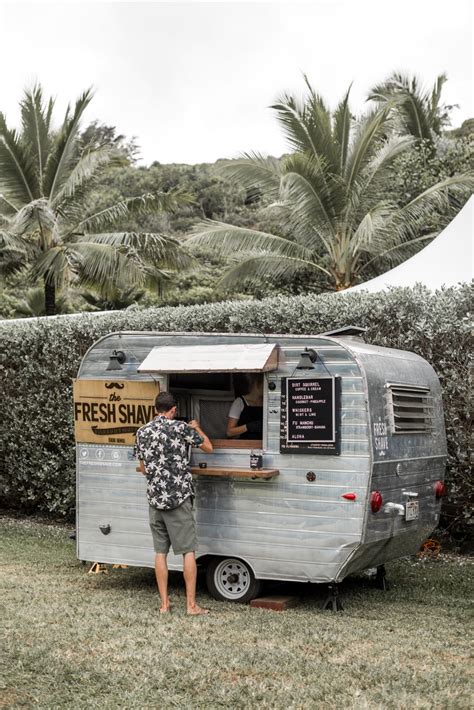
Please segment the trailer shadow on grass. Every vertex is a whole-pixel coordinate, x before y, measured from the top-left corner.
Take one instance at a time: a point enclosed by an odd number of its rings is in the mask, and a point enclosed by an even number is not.
[[[416,557],[403,558],[387,565],[385,587],[377,576],[375,568],[346,578],[338,585],[338,596],[346,613],[362,607],[368,609],[371,604],[378,609],[381,603],[402,604],[409,602],[423,604],[426,600],[426,593],[434,588],[432,576],[426,577],[423,572],[425,566],[438,567],[441,575],[443,564],[448,560],[459,565],[469,564],[469,559],[453,555],[445,556],[437,560],[421,560]],[[132,592],[138,595],[153,596],[157,594],[154,570],[150,568],[131,567],[116,569],[108,565],[105,573],[95,574],[86,574],[90,564],[83,565],[88,588]],[[259,597],[290,597],[296,603],[290,608],[333,612],[333,607],[324,608],[332,593],[331,585],[322,583],[304,583],[281,581],[264,581]],[[212,600],[207,590],[205,578],[205,568],[198,567],[197,595],[206,603],[212,603],[218,609],[222,604],[228,609],[233,607],[238,608],[246,605]],[[182,572],[169,571],[169,586],[170,596],[182,600],[184,605],[185,591]],[[444,584],[449,584],[449,576],[444,578]]]

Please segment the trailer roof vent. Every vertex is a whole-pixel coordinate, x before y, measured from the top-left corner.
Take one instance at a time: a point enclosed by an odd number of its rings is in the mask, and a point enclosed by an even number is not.
[[[417,434],[419,433],[424,434],[433,432],[432,415],[433,405],[429,387],[418,386],[405,384],[391,383],[387,383],[388,412],[391,426],[392,433],[397,434]]]

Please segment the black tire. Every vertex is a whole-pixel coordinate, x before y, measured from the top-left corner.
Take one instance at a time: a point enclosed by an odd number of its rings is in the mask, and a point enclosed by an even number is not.
[[[207,567],[206,574],[206,582],[209,593],[216,599],[220,601],[231,601],[241,603],[245,603],[258,596],[261,586],[260,581],[256,579],[250,566],[245,562],[239,559],[235,558],[216,557],[211,560]]]

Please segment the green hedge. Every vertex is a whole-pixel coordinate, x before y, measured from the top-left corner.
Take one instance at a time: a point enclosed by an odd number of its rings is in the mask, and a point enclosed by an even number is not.
[[[442,380],[449,449],[448,479],[449,495],[445,504],[445,512],[452,528],[464,535],[470,513],[468,502],[473,489],[469,477],[469,321],[470,287],[462,286],[433,292],[420,287],[413,289],[394,289],[384,294],[335,294],[299,297],[277,297],[260,302],[252,301],[227,302],[189,307],[134,309],[97,315],[88,314],[30,321],[0,321],[2,344],[1,368],[3,377],[2,407],[4,458],[0,504],[26,512],[46,512],[61,516],[70,516],[75,504],[75,468],[72,411],[72,380],[86,351],[95,340],[112,331],[127,330],[294,333],[314,334],[350,324],[368,328],[367,342],[414,351],[429,360]]]

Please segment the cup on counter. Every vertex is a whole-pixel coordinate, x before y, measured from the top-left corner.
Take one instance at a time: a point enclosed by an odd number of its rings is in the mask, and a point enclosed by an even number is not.
[[[263,454],[262,450],[251,450],[250,457],[250,468],[254,470],[259,470],[263,468]]]

